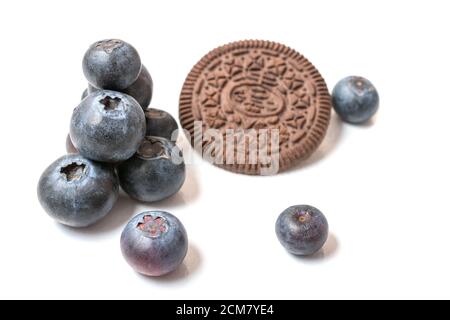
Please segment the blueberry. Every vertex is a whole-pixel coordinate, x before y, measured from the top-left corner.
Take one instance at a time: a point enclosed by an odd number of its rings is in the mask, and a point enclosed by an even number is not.
[[[84,74],[87,79],[94,87],[99,88],[113,90],[122,90],[132,85],[138,78],[141,68],[141,61],[137,50],[129,44],[123,41],[116,39],[109,39],[97,42],[90,46],[84,56],[82,65]]]
[[[105,216],[112,208],[118,197],[119,186],[117,177],[113,168],[107,165],[91,161],[79,155],[72,154],[61,157],[51,164],[43,173],[40,178],[38,185],[38,197],[42,206],[51,217],[60,223],[74,227],[85,227],[93,224]]]
[[[187,234],[183,225],[176,217],[169,213],[161,211],[148,211],[140,214],[131,219],[123,231],[121,237],[121,247],[122,253],[125,259],[136,272],[149,276],[160,276],[174,271],[183,261],[187,253],[188,245],[188,241]]]
[[[125,192],[133,198],[141,201],[150,202],[158,201],[169,197],[179,191],[183,184],[185,179],[185,166],[181,152],[173,142],[160,137],[146,137],[143,141],[137,153],[131,158],[121,163],[118,167],[118,173],[121,186]]]
[[[178,136],[178,126],[176,121],[169,113],[158,109],[150,108],[145,111],[146,120],[147,124],[147,129],[146,136],[153,136],[162,137],[169,140],[176,141]]]
[[[373,85],[366,79],[361,77],[351,76],[338,82],[334,89],[333,88],[332,99],[333,105],[335,110],[344,121],[355,124],[363,123],[367,121],[377,112],[379,104],[379,96],[377,91]]]
[[[82,100],[86,98],[89,94],[89,89],[85,89],[82,94],[81,99]]]
[[[328,223],[323,213],[316,208],[306,205],[297,205],[284,210],[278,218],[276,224],[276,235],[283,246],[291,253],[297,255],[310,255],[320,250],[326,241],[328,236]]]
[[[149,105],[152,97],[153,89],[153,82],[151,76],[146,67],[143,64],[141,71],[137,80],[129,87],[119,91],[129,95],[136,99],[141,106],[145,110]],[[101,90],[89,84],[88,85],[89,94],[90,93]]]
[[[131,157],[137,150],[145,135],[146,125],[145,120],[145,116],[139,104],[131,97],[123,93],[101,90],[91,94],[81,102],[79,106],[74,110],[71,121],[70,130],[70,134],[73,144],[83,156],[93,160],[105,162],[117,162],[125,160]]]

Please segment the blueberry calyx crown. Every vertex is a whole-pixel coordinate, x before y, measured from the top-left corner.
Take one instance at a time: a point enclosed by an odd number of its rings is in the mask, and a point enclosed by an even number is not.
[[[360,88],[364,86],[364,85],[363,81],[359,78],[358,77],[355,81],[355,86]]]
[[[151,118],[165,118],[166,115],[162,112],[163,111],[152,109],[150,109],[145,111],[146,115]]]
[[[84,176],[86,169],[86,165],[82,163],[72,162],[72,163],[60,168],[60,173],[65,177],[67,181],[74,181],[79,180]]]
[[[353,85],[354,91],[356,91],[357,94],[362,95],[365,93],[365,90],[370,90],[370,86],[364,78],[360,77],[353,77],[351,81],[352,85]]]
[[[116,110],[120,104],[121,103],[121,99],[119,97],[115,97],[113,98],[109,96],[107,96],[105,97],[99,101],[104,107],[105,112],[106,111],[109,111]]]
[[[136,228],[143,232],[147,236],[151,238],[157,238],[159,237],[168,231],[169,227],[168,223],[166,219],[162,217],[157,215],[148,214],[144,215],[140,222],[137,224]]]
[[[162,141],[148,137],[146,137],[141,144],[137,152],[142,157],[147,159],[163,157],[164,158],[170,159],[170,157],[167,149]]]
[[[295,214],[296,219],[301,223],[305,223],[309,221],[311,219],[311,215],[309,211],[307,210],[302,209],[302,210],[297,211]]]
[[[116,39],[109,39],[111,40],[106,40],[97,42],[96,47],[97,48],[104,50],[105,52],[109,54],[117,48],[121,47],[123,44],[124,43],[120,40]]]

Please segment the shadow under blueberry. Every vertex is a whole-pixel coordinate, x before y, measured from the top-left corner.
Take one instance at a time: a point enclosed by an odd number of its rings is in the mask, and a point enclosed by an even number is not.
[[[330,258],[335,255],[338,250],[338,241],[335,235],[331,233],[330,233],[326,242],[322,248],[317,252],[314,254],[310,256],[299,256],[291,254],[293,258],[303,261],[307,262],[311,262],[322,261]]]
[[[201,255],[197,247],[193,244],[189,244],[188,251],[186,256],[182,264],[174,271],[165,275],[158,277],[153,277],[147,276],[137,273],[137,275],[145,280],[153,282],[159,282],[166,283],[182,281],[198,271],[200,269],[202,261]]]
[[[332,153],[336,148],[340,141],[342,135],[343,129],[343,123],[337,114],[333,111],[331,115],[329,126],[326,135],[324,139],[316,151],[307,159],[301,162],[295,166],[281,173],[282,174],[291,172],[297,170],[302,169],[315,164],[319,162]]]
[[[66,231],[72,233],[82,234],[89,235],[96,235],[104,233],[123,228],[132,216],[136,214],[135,209],[136,211],[137,202],[121,191],[119,195],[118,199],[116,203],[110,212],[102,219],[93,225],[85,228],[75,228],[58,224],[62,228]]]

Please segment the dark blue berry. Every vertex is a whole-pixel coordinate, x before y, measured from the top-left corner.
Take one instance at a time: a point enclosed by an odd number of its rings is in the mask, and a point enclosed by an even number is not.
[[[323,213],[316,208],[306,205],[298,205],[290,207],[281,213],[276,222],[276,235],[283,246],[291,253],[297,255],[310,255],[320,250],[326,241],[328,236],[328,223]]]
[[[138,53],[134,47],[123,41],[116,39],[109,39],[97,42],[90,46],[83,59],[83,72],[89,83],[98,88],[113,90],[122,90],[132,85],[138,78],[141,68],[141,61]]]
[[[355,124],[358,124],[366,122],[377,112],[379,104],[379,96],[377,91],[370,81],[362,77],[350,76],[338,82],[338,83],[333,90],[332,95],[332,100],[334,108],[337,113],[344,121]]]
[[[175,142],[178,136],[178,126],[176,121],[169,113],[158,109],[150,108],[145,111],[146,120],[147,124],[147,129],[146,136],[153,136],[162,137]]]
[[[149,276],[160,276],[174,271],[183,261],[187,253],[188,247],[188,241],[187,234],[183,225],[176,217],[169,213],[161,211],[148,211],[140,214],[131,219],[123,231],[121,237],[121,247],[122,253],[125,259],[136,272]]]
[[[119,91],[129,95],[136,99],[136,100],[141,106],[145,110],[149,105],[151,101],[153,90],[153,82],[151,76],[146,67],[143,64],[141,71],[137,80],[129,87]],[[91,93],[100,90],[90,84],[88,84],[89,93]]]
[[[185,166],[181,152],[173,142],[160,137],[146,137],[143,141],[137,153],[131,158],[121,163],[118,167],[118,173],[121,186],[125,192],[133,198],[141,201],[150,202],[158,201],[169,197],[179,191],[185,180]]]
[[[87,159],[79,155],[72,154],[61,157],[50,165],[43,173],[40,178],[38,185],[38,197],[41,204],[47,213],[54,219],[60,223],[74,227],[85,227],[93,224],[105,216],[112,208],[118,197],[119,186],[117,177],[113,168],[107,165],[98,163]]]
[[[74,110],[71,121],[70,130],[70,134],[73,144],[80,153],[87,158],[98,161],[107,162],[117,162],[125,160],[131,157],[137,150],[145,135],[146,125],[145,120],[145,116],[142,109],[135,99],[125,94],[113,91],[101,90],[91,94],[81,102],[79,106]]]

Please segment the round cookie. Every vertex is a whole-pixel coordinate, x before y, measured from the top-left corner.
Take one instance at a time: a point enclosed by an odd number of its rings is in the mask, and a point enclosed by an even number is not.
[[[194,148],[202,152],[204,158],[225,169],[239,173],[267,175],[288,169],[300,161],[310,156],[323,140],[329,123],[331,108],[331,99],[325,82],[318,71],[307,59],[291,48],[274,42],[253,40],[235,42],[216,48],[201,59],[192,69],[184,83],[180,97],[179,114],[181,126],[190,134],[190,139]]]

